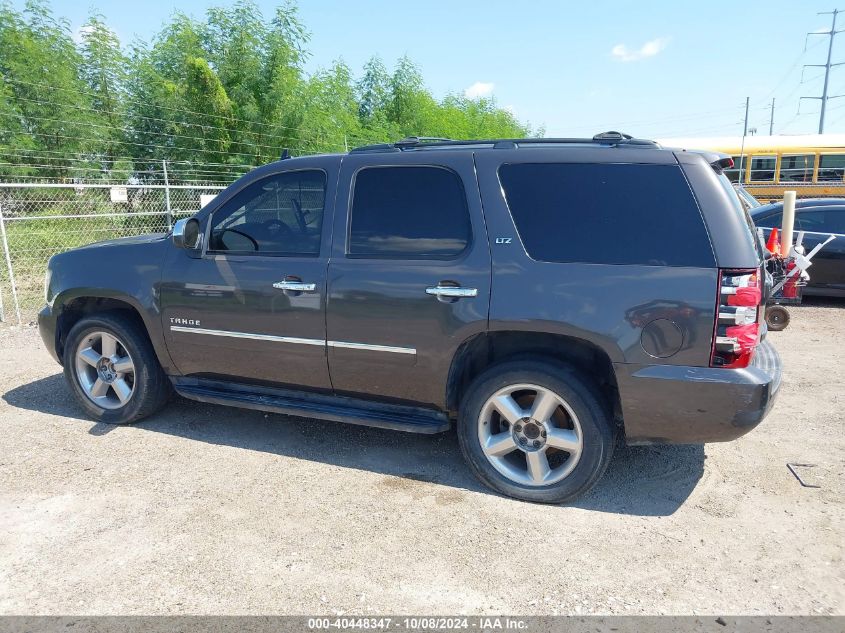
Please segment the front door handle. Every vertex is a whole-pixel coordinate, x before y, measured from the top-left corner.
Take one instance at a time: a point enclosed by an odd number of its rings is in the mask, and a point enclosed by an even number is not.
[[[426,294],[433,295],[438,297],[453,298],[465,298],[476,297],[479,291],[475,288],[471,288],[456,286],[450,286],[438,285],[436,286],[426,288]]]
[[[285,280],[278,282],[272,284],[274,288],[286,291],[301,292],[316,292],[316,284],[312,283],[306,283],[299,281]]]

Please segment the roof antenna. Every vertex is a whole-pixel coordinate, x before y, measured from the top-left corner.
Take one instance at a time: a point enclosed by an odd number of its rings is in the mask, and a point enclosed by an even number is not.
[[[290,153],[288,148],[284,148],[280,157],[280,160],[286,160],[290,158],[291,158]]]

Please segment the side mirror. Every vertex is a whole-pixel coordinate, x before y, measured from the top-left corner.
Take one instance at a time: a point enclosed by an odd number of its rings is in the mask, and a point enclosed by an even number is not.
[[[201,247],[202,239],[202,235],[200,229],[200,222],[194,218],[180,219],[173,225],[172,238],[175,247],[194,250]]]

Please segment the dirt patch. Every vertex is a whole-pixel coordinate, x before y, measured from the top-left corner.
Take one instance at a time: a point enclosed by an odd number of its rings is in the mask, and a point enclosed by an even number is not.
[[[727,444],[626,448],[617,453],[605,478],[591,494],[569,508],[533,505],[501,497],[478,485],[462,462],[454,433],[422,436],[176,401],[156,417],[129,428],[90,423],[73,403],[62,377],[32,328],[0,329],[0,614],[398,613],[807,614],[845,614],[843,475],[845,471],[845,302],[828,302],[792,310],[792,324],[783,332],[770,335],[785,361],[784,386],[771,416],[751,434]],[[786,467],[787,462],[818,464],[805,473],[821,488],[803,488]]]

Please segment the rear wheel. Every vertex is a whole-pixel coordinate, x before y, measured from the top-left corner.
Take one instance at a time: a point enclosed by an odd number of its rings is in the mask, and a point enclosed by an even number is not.
[[[170,383],[160,366],[146,334],[133,319],[117,314],[105,314],[84,318],[74,325],[67,337],[64,356],[65,376],[77,400],[90,416],[100,422],[119,424],[135,422],[155,412],[167,402],[171,393]]]
[[[781,331],[787,327],[790,321],[790,315],[788,311],[785,307],[778,305],[771,305],[766,308],[766,321],[768,329],[774,331]]]
[[[596,389],[566,366],[540,362],[513,362],[497,366],[481,375],[471,386],[462,407],[459,423],[459,439],[464,456],[478,478],[492,488],[504,494],[524,500],[552,503],[571,501],[591,488],[602,476],[611,458],[615,437],[612,421]]]

